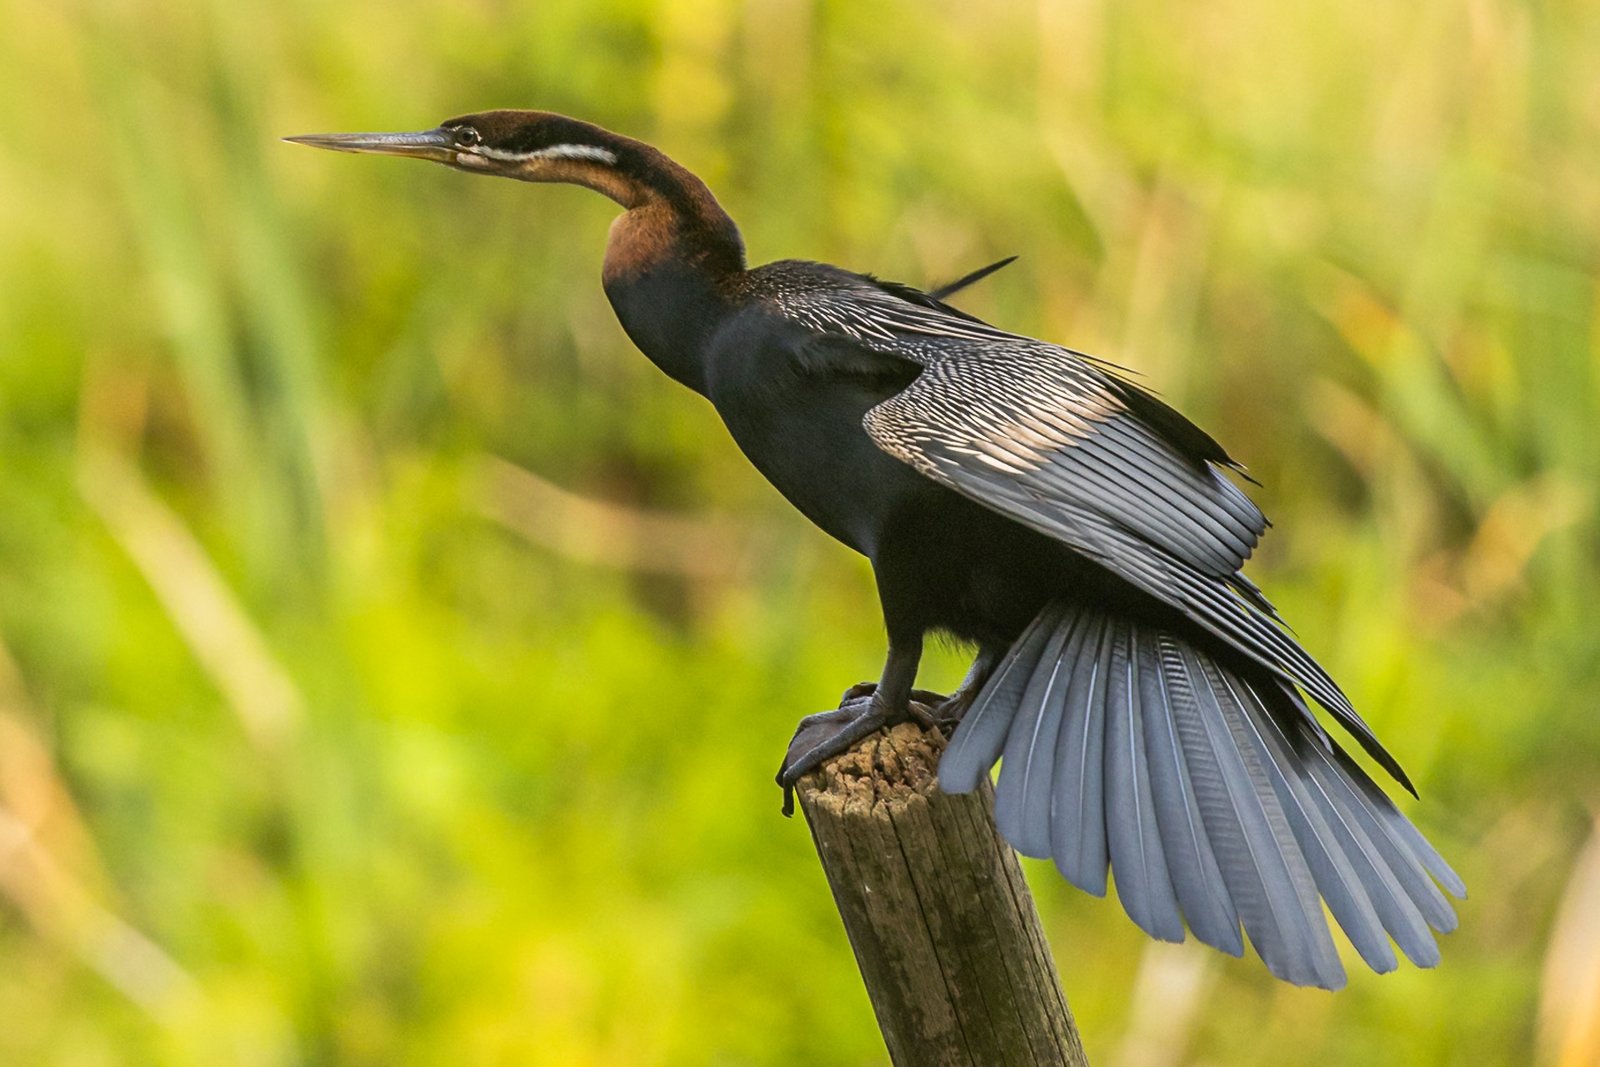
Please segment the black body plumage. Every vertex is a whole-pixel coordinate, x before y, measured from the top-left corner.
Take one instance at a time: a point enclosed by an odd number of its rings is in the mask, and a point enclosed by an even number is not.
[[[1281,624],[1267,599],[1240,571],[1268,523],[1225,471],[1234,464],[1215,440],[1107,364],[1058,346],[1006,332],[951,307],[938,295],[818,263],[786,261],[746,270],[738,231],[700,181],[647,145],[562,116],[490,111],[415,136],[418,154],[471,171],[588,185],[629,208],[611,232],[604,287],[627,334],[667,374],[710,399],[745,456],[810,521],[872,561],[890,646],[882,681],[853,691],[838,710],[802,722],[779,778],[785,783],[870,730],[908,714],[924,635],[938,630],[975,644],[980,652],[967,684],[939,710],[961,718],[939,769],[946,791],[972,790],[999,760],[996,824],[1021,853],[1052,858],[1066,879],[1098,895],[1112,876],[1127,914],[1153,937],[1181,941],[1185,932],[1236,956],[1246,935],[1274,974],[1297,984],[1337,988],[1345,979],[1322,909],[1324,901],[1363,959],[1378,972],[1397,966],[1390,940],[1419,966],[1438,962],[1433,931],[1452,929],[1455,915],[1438,886],[1463,896],[1462,882],[1311,712],[1301,693],[1315,699],[1390,774],[1411,785],[1334,682]],[[323,147],[396,153],[394,134],[303,138]]]

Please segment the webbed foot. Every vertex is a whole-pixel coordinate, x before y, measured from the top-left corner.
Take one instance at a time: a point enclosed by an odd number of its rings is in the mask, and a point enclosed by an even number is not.
[[[933,707],[916,698],[923,696],[932,697],[935,704],[943,700],[939,695],[916,691],[907,706],[897,709],[890,708],[876,693],[876,683],[863,683],[847,691],[837,709],[804,717],[797,726],[776,779],[784,792],[783,815],[792,817],[794,806],[793,789],[800,779],[877,730],[914,718],[919,721],[932,720]]]

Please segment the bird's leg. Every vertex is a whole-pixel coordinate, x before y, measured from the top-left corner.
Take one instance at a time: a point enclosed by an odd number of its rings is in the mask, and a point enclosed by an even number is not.
[[[911,638],[892,638],[882,679],[868,691],[856,693],[865,686],[851,687],[838,709],[802,718],[791,741],[777,778],[784,791],[783,814],[793,815],[793,787],[803,777],[873,732],[913,717],[911,706],[912,687],[921,655],[921,636]]]
[[[943,694],[921,689],[912,689],[909,694],[912,705],[923,705],[929,709],[935,709],[950,699]],[[847,689],[841,698],[840,706],[860,697],[870,695],[878,689],[879,682],[863,681]]]
[[[973,704],[1004,653],[1004,648],[981,647],[977,656],[956,691],[948,696],[927,690],[915,689],[910,690],[909,715],[928,729],[938,728],[950,733]],[[879,683],[863,681],[847,690],[841,700],[841,707],[854,699],[872,694]]]
[[[970,708],[997,665],[1004,651],[999,648],[982,647],[956,692],[932,706],[933,720],[938,726],[952,730]]]
[[[926,729],[940,729],[946,723],[937,710],[950,699],[943,694],[921,689],[912,689],[909,694],[908,715]],[[878,688],[879,682],[862,681],[846,690],[840,701],[840,709],[861,698],[871,696]],[[835,716],[839,712],[828,712],[802,719],[801,728],[814,720],[818,722],[828,721],[828,716]]]

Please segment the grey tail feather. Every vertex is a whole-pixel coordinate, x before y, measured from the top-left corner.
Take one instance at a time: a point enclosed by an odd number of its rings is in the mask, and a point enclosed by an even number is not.
[[[1433,931],[1451,930],[1456,917],[1440,888],[1464,897],[1462,881],[1358,764],[1331,741],[1294,687],[1254,665],[1220,661],[1180,631],[1061,601],[1045,608],[1010,649],[965,717],[940,763],[941,786],[949,792],[968,792],[1003,757],[996,793],[996,823],[1002,834],[1023,854],[1051,857],[1067,879],[1090,893],[1104,894],[1110,872],[1128,916],[1155,938],[1182,941],[1186,925],[1202,941],[1236,956],[1243,951],[1242,929],[1273,974],[1295,984],[1337,988],[1346,980],[1323,913],[1323,901],[1366,964],[1382,973],[1398,966],[1393,944],[1420,967],[1439,962]]]

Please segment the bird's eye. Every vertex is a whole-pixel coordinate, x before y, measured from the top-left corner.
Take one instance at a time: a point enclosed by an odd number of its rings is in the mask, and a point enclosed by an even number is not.
[[[469,126],[455,127],[454,134],[457,144],[464,147],[472,147],[480,144],[482,140],[481,134],[476,128]]]

